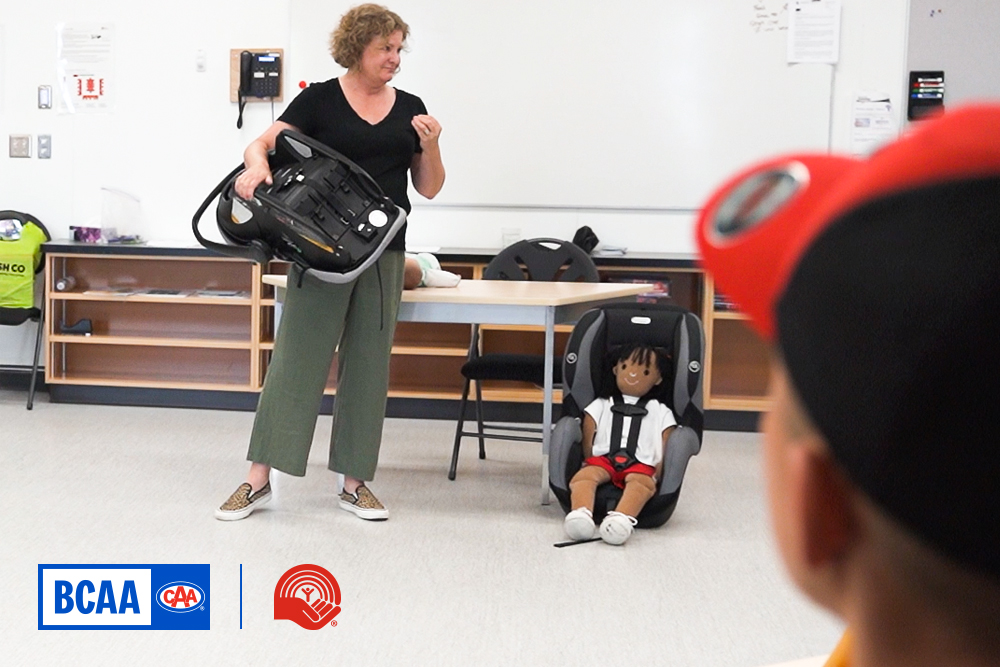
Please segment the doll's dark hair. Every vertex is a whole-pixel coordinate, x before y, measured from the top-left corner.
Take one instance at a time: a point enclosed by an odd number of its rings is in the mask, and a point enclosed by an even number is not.
[[[672,376],[672,355],[668,349],[643,343],[628,343],[614,347],[607,353],[605,366],[606,370],[602,378],[602,386],[597,396],[608,398],[618,391],[613,368],[618,364],[635,357],[639,364],[648,365],[651,360],[655,360],[655,366],[664,380]],[[663,391],[666,383],[662,383],[653,387],[647,395],[650,398],[658,398]]]

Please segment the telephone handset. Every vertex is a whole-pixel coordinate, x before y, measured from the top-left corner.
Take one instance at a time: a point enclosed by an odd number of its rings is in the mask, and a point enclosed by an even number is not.
[[[239,107],[238,128],[242,128],[242,116],[247,98],[272,98],[280,96],[281,62],[281,57],[278,53],[260,52],[253,52],[244,50],[240,55],[240,76],[238,94]]]

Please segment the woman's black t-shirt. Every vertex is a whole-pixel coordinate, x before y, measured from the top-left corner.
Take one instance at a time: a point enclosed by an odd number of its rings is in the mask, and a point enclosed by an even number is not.
[[[374,126],[360,117],[351,107],[343,93],[338,80],[334,78],[324,82],[312,84],[300,92],[291,102],[279,119],[340,153],[360,166],[375,180],[390,199],[408,213],[412,208],[407,195],[408,173],[414,154],[421,151],[418,135],[411,125],[412,116],[428,113],[420,98],[397,89],[395,103],[386,117]],[[405,250],[405,225],[391,242],[387,249]]]

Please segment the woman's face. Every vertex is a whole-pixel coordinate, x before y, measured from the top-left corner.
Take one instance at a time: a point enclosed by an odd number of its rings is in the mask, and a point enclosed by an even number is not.
[[[400,54],[403,47],[403,36],[401,31],[395,31],[387,37],[374,37],[362,54],[359,70],[367,78],[387,83],[393,78],[400,65]]]

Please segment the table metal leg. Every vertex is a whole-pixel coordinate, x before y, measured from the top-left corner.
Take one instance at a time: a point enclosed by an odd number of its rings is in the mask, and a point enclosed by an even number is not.
[[[542,464],[541,501],[542,505],[549,505],[550,499],[548,482],[549,472],[549,453],[552,425],[553,389],[554,338],[555,320],[555,308],[549,307],[545,310],[544,375],[543,417],[542,428]]]

